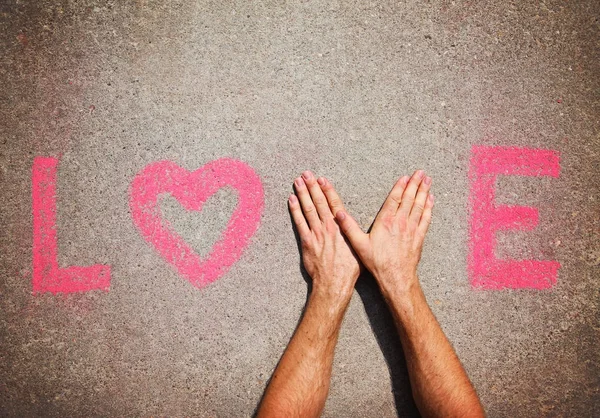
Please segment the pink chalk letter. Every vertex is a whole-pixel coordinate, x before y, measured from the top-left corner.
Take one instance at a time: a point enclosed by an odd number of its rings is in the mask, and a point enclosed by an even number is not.
[[[559,177],[560,161],[559,153],[552,150],[506,147],[472,146],[469,172],[471,217],[469,226],[470,248],[468,263],[470,279],[472,286],[486,289],[521,288],[544,289],[552,287],[556,282],[560,263],[553,261],[523,260],[500,260],[495,258],[494,252],[496,245],[496,231],[509,229],[522,230],[531,230],[538,224],[538,210],[533,207],[495,205],[495,182],[498,175],[544,176]]]
[[[162,257],[176,268],[179,274],[197,288],[201,288],[213,282],[226,273],[229,269],[241,256],[251,237],[258,228],[263,207],[263,188],[260,179],[251,167],[240,161],[224,158],[211,162],[191,173],[170,161],[159,161],[146,166],[133,180],[130,190],[130,207],[134,223],[146,241],[153,245]],[[164,194],[170,194],[178,200],[186,210],[201,211],[203,204],[215,193],[226,185],[234,188],[238,194],[238,204],[221,237],[214,245],[209,255],[203,260],[180,236],[175,233],[167,220],[163,219],[158,206],[158,198]]]
[[[34,293],[50,292],[55,294],[60,292],[64,293],[83,292],[100,289],[108,290],[110,283],[110,266],[98,264],[86,267],[76,266],[61,268],[58,265],[57,234],[56,227],[56,182],[58,159],[50,157],[36,157],[33,162],[32,175],[32,202],[33,224],[33,273],[32,284]]]

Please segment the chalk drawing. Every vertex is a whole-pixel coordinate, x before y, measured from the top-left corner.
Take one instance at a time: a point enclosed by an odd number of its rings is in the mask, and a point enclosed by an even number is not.
[[[80,266],[72,266],[65,268],[59,268],[58,263],[57,235],[56,224],[56,186],[57,170],[59,162],[57,158],[49,157],[36,157],[33,162],[32,175],[32,204],[33,226],[33,274],[32,281],[33,293],[51,292],[55,294],[60,292],[65,293],[84,292],[97,289],[108,290],[110,283],[110,266],[98,264],[84,267]]]
[[[239,259],[252,236],[258,228],[263,208],[263,188],[260,179],[251,167],[244,163],[233,159],[224,158],[210,162],[192,173],[169,161],[160,161],[147,165],[134,179],[130,188],[130,207],[134,223],[140,231],[145,240],[151,244],[165,260],[174,266],[180,275],[197,288],[201,288],[213,282],[226,273],[233,264]],[[222,187],[233,187],[238,193],[238,203],[227,226],[220,239],[214,245],[206,259],[202,260],[194,250],[180,236],[176,234],[168,221],[162,218],[158,204],[159,196],[169,193],[178,200],[186,210],[201,211],[203,204]]]
[[[469,174],[471,216],[469,225],[470,249],[468,264],[471,286],[486,289],[522,288],[543,289],[552,287],[556,282],[560,263],[553,261],[495,259],[496,230],[531,230],[538,224],[538,210],[534,207],[495,205],[495,184],[497,175],[545,176],[558,177],[560,172],[560,157],[558,151],[526,148],[506,147],[472,146]]]

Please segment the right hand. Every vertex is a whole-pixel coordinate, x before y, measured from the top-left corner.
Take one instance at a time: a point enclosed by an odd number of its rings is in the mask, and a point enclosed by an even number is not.
[[[417,275],[417,266],[421,256],[423,242],[431,220],[434,198],[429,193],[431,185],[431,178],[426,176],[422,170],[418,170],[411,177],[405,176],[400,178],[393,187],[377,216],[369,234],[363,232],[355,220],[344,210],[335,211],[335,216],[342,230],[365,267],[370,270],[378,282],[383,291],[403,291],[418,282]]]

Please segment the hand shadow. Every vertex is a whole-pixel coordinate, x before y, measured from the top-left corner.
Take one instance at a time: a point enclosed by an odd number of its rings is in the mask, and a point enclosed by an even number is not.
[[[375,280],[369,272],[363,272],[359,278],[355,287],[363,303],[372,330],[383,354],[389,370],[396,409],[398,417],[421,417],[413,400],[407,366],[399,337],[393,318]]]

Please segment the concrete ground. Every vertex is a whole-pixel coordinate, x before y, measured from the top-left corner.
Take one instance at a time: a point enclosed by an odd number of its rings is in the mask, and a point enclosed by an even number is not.
[[[433,177],[436,206],[420,269],[421,282],[433,310],[456,349],[491,417],[600,416],[599,374],[600,154],[600,3],[594,0],[513,2],[509,1],[256,2],[236,1],[3,1],[0,5],[1,73],[0,144],[0,416],[250,416],[301,314],[307,291],[286,203],[294,177],[306,168],[333,180],[351,211],[367,228],[396,178],[422,167]],[[239,260],[217,281],[201,289],[194,287],[143,238],[130,216],[129,187],[137,173],[153,161],[170,160],[191,172],[220,157],[239,159],[255,169],[264,189],[264,207],[259,226]],[[469,160],[472,145],[517,146],[560,151],[560,178],[500,177],[496,200],[539,208],[539,225],[532,231],[498,232],[497,257],[556,260],[562,264],[555,286],[547,290],[480,290],[470,286],[467,265],[469,246]],[[399,344],[389,316],[373,283],[362,277],[345,319],[336,353],[331,389],[324,416],[411,416],[415,414]],[[63,266],[111,265],[110,289],[68,294],[32,293],[32,165],[36,156],[58,157],[57,200],[58,265]],[[170,195],[160,199],[160,212],[200,256],[208,254],[236,206],[235,193],[223,188],[200,213],[187,211]]]

